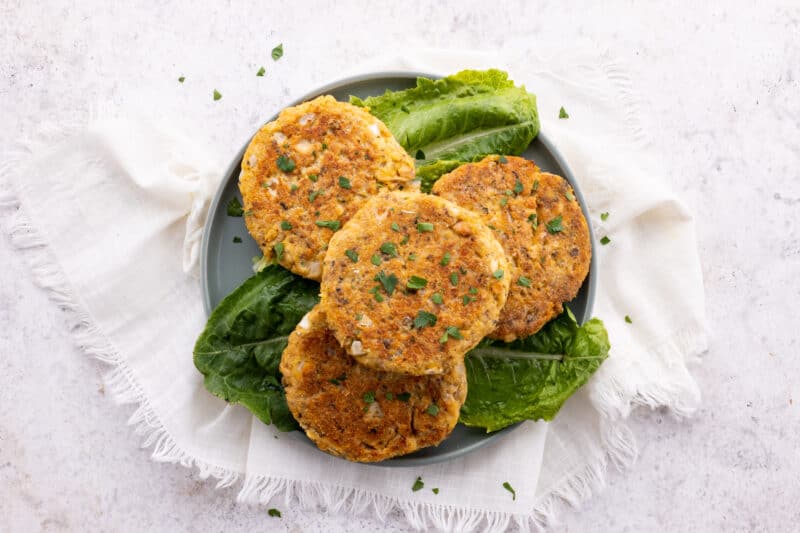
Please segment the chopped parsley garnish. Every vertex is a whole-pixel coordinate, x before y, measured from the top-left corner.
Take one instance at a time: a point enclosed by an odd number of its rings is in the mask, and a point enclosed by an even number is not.
[[[417,224],[417,228],[420,233],[427,232],[432,232],[434,229],[434,224],[425,222],[421,222]]]
[[[539,181],[538,179],[534,181],[532,188],[532,192],[534,192],[538,190],[539,186]]]
[[[337,231],[341,225],[340,221],[336,220],[318,220],[314,223],[319,227],[324,227],[332,230],[333,231]]]
[[[430,404],[426,410],[427,414],[431,415],[432,416],[436,416],[439,412],[439,407],[435,404]]]
[[[340,381],[338,379],[334,378],[328,380],[331,384],[338,385],[336,386],[340,385]]]
[[[565,194],[566,199],[569,201],[574,201],[575,199],[575,198],[571,191],[567,191]]]
[[[344,176],[339,176],[338,181],[338,185],[343,188],[346,189],[351,189],[351,183],[349,179]]]
[[[383,296],[379,293],[380,287],[381,286],[376,286],[371,289],[370,289],[369,293],[373,295],[374,299],[379,302],[383,302],[384,300]]]
[[[538,215],[537,213],[533,213],[528,216],[528,221],[530,222],[533,229],[537,229],[538,227]]]
[[[496,231],[497,229],[494,225],[490,224],[487,224],[488,227],[492,230]]]
[[[185,76],[180,76],[178,79],[179,83],[184,83],[185,79],[186,79]]]
[[[408,243],[409,239],[408,235],[406,235],[401,239],[400,244],[403,245],[404,245]]]
[[[443,344],[447,342],[448,337],[460,340],[463,338],[459,330],[454,326],[448,326],[442,336],[438,341]]]
[[[414,328],[419,329],[426,327],[434,326],[437,322],[437,318],[434,314],[421,310],[420,310],[414,320],[413,323]]]
[[[264,181],[266,182],[262,182],[261,186],[263,187],[261,188],[269,189],[271,186],[268,182]]]
[[[353,262],[357,262],[359,257],[357,252],[351,249],[347,249],[346,251],[345,249],[345,255]]]
[[[421,477],[418,476],[412,486],[412,491],[417,491],[421,490],[424,486],[424,482],[423,482]]]
[[[411,394],[407,392],[404,392],[397,395],[397,399],[404,402],[408,402],[410,400]]]
[[[424,288],[428,284],[428,280],[424,278],[418,276],[412,275],[407,282],[407,286],[409,289],[416,290]]]
[[[451,254],[448,252],[446,252],[440,262],[440,265],[445,266],[449,264],[451,260]]]
[[[291,183],[290,189],[292,192],[297,190],[299,187],[299,185],[295,183],[293,183],[292,185]]]
[[[399,281],[395,274],[389,274],[387,275],[384,271],[380,271],[373,279],[379,282],[383,287],[386,293],[390,296],[392,295]]]
[[[408,255],[408,260],[413,262],[414,261],[416,260],[417,256],[416,254],[412,253]]]
[[[626,323],[631,324],[632,324],[632,319],[627,315],[626,314],[624,318]]]
[[[562,216],[560,215],[546,223],[547,231],[552,234],[560,233],[563,229],[562,222]]]
[[[498,158],[497,162],[501,164],[505,164],[509,161],[507,159],[504,155],[500,155]]]
[[[438,488],[433,488],[431,489],[434,494],[437,495],[439,494],[439,488],[437,487]]]
[[[393,393],[389,392],[386,392],[385,394],[385,398],[388,400],[393,400],[394,398],[394,397]]]
[[[321,142],[321,148],[323,151],[327,150],[328,146],[327,143],[323,142],[322,144]]]
[[[228,202],[226,208],[228,216],[235,217],[241,217],[243,214],[243,209],[238,197],[232,197]]]
[[[381,256],[375,254],[371,256],[371,263],[376,266],[380,266],[380,265],[382,261]]]
[[[512,494],[512,500],[514,500],[515,502],[516,497],[516,493],[512,486],[511,486],[509,482],[505,481],[502,486],[508,491]]]
[[[284,243],[280,242],[273,245],[273,249],[276,256],[277,260],[281,260],[284,250]]]
[[[380,251],[384,254],[394,257],[398,257],[397,249],[395,244],[391,242],[384,242],[380,247]]]
[[[476,294],[478,293],[478,289],[474,287],[472,287],[469,289],[469,293],[472,294]]]
[[[443,304],[443,298],[442,294],[437,292],[431,296],[431,301],[436,304],[439,305]]]
[[[421,150],[417,150],[415,157],[416,160],[424,160],[425,158],[425,153]]]
[[[602,221],[606,221],[608,219],[609,215],[608,211],[603,213],[601,213],[600,217]]]
[[[257,70],[256,76],[259,77],[263,77],[265,73],[266,72],[264,67],[262,65],[258,71]]]
[[[515,195],[518,195],[522,193],[524,189],[522,182],[517,178],[514,186],[513,191]]]
[[[568,114],[563,106],[562,106],[559,111],[559,119],[565,119],[569,118],[569,114]]]
[[[283,55],[284,52],[282,43],[272,49],[271,54],[272,59],[275,61],[279,60]]]
[[[233,239],[233,243],[241,243],[242,241],[241,237],[237,236],[234,236]]]
[[[363,317],[363,314],[361,313],[356,313],[355,316],[356,321],[361,321]]]
[[[453,272],[454,273],[451,273],[449,278],[451,283],[453,286],[457,286],[459,281],[459,277],[457,273]]]
[[[314,202],[314,201],[319,195],[324,193],[324,189],[320,189],[320,190],[311,191],[309,194],[309,202]]]
[[[530,287],[531,285],[531,281],[528,277],[520,276],[517,281],[517,284],[524,287]]]
[[[292,172],[296,166],[294,161],[290,158],[284,155],[280,155],[277,159],[276,164],[280,170],[286,173]]]
[[[610,243],[611,241],[611,239],[607,236],[605,236],[600,239],[601,246],[602,245],[606,245]]]
[[[463,295],[462,298],[462,304],[465,306],[472,302],[474,299],[472,296],[468,295]]]
[[[307,177],[313,182],[317,182],[319,178],[320,177],[316,174],[309,174]]]
[[[500,205],[504,207],[505,206],[507,205],[508,201],[508,197],[503,197],[500,201]]]
[[[368,404],[374,403],[375,399],[375,395],[374,391],[369,391],[363,394],[363,401]]]
[[[493,273],[493,277],[497,279],[502,279],[504,275],[504,271],[501,269],[499,269],[494,272]]]
[[[395,222],[394,221],[391,225],[391,227],[392,231],[399,232],[401,231],[401,229],[399,225]]]
[[[281,518],[281,513],[278,509],[272,508],[271,507],[268,511],[268,515],[272,517],[276,517]]]
[[[217,90],[215,89],[213,92],[213,100],[216,101],[220,100],[222,98],[222,94]]]
[[[291,230],[293,227],[291,223],[286,220],[283,220],[280,224],[281,229],[284,230]]]

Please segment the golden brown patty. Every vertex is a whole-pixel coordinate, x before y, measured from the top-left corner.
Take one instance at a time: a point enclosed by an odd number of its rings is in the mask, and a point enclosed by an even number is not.
[[[359,364],[343,350],[325,323],[325,317],[316,306],[290,336],[289,343],[282,356],[280,368],[289,408],[308,436],[321,450],[353,461],[374,462],[409,453],[424,447],[438,444],[451,432],[456,423],[467,392],[466,376],[463,362],[440,376],[415,376],[377,371]]]
[[[506,163],[500,163],[497,156],[489,156],[480,162],[464,165],[439,179],[431,191],[479,214],[486,223],[493,227],[512,265],[511,289],[497,329],[489,335],[494,338],[509,341],[535,333],[546,323],[562,311],[562,304],[574,299],[588,272],[591,258],[591,246],[588,226],[570,185],[561,177],[543,172],[532,162],[520,157],[505,157]]]
[[[267,260],[277,257],[279,263],[299,275],[318,280],[327,243],[337,228],[343,226],[367,198],[376,193],[380,184],[389,189],[415,187],[413,161],[396,141],[383,123],[363,109],[337,101],[332,96],[323,96],[297,106],[284,109],[276,120],[267,124],[254,136],[243,157],[239,186],[242,194],[247,228],[262,250]]]
[[[321,301],[330,327],[343,347],[361,363],[376,369],[419,375],[441,373],[457,362],[463,361],[464,354],[495,328],[509,288],[508,264],[500,244],[476,215],[442,198],[420,193],[395,192],[382,194],[369,200],[331,240],[326,256],[321,288]]]

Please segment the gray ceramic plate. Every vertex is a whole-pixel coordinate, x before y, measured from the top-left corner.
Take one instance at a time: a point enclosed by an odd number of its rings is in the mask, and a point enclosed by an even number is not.
[[[238,190],[238,180],[242,159],[248,141],[233,159],[211,204],[203,237],[201,261],[203,298],[207,315],[227,295],[253,274],[252,257],[262,255],[257,245],[248,235],[243,219],[226,216],[226,203],[233,196],[241,197]],[[459,424],[450,436],[438,446],[378,464],[385,466],[412,466],[429,464],[450,460],[503,438],[518,426],[512,426],[492,434],[476,428],[469,428]],[[340,100],[346,101],[350,95],[364,97],[382,94],[387,90],[401,90],[414,86],[417,76],[436,77],[428,74],[386,72],[360,76],[332,83],[302,97],[290,105],[295,105],[323,94],[329,94]],[[559,153],[542,132],[522,155],[535,161],[540,168],[565,177],[572,185],[589,224],[593,250],[595,246],[589,217],[577,180]],[[589,274],[578,295],[569,305],[578,320],[582,322],[590,317],[596,282],[596,261],[593,255]],[[294,432],[297,442],[311,443],[302,432]],[[243,243],[232,243],[235,236],[242,237]],[[275,120],[276,114],[268,120]]]

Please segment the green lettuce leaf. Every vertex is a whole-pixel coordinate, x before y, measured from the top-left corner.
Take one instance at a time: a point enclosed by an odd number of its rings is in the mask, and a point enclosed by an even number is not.
[[[610,345],[602,320],[594,318],[580,326],[567,308],[560,316],[547,324],[535,335],[510,343],[485,340],[466,356],[468,396],[461,410],[460,422],[466,425],[486,428],[487,432],[492,432],[524,420],[552,420],[566,400],[590,378],[608,356]]]
[[[524,87],[516,87],[506,72],[492,69],[484,71],[466,70],[438,80],[418,78],[416,87],[402,91],[393,92],[389,91],[380,96],[363,99],[351,96],[351,103],[369,108],[371,113],[382,120],[407,152],[419,160],[418,167],[423,168],[438,161],[471,162],[492,154],[517,155],[524,151],[538,133],[540,127],[535,96],[527,92]],[[425,171],[429,178],[444,167],[435,167]]]
[[[221,302],[211,315],[194,348],[194,364],[204,376],[205,387],[211,393],[232,403],[240,403],[266,424],[274,423],[282,432],[299,428],[287,406],[278,368],[282,353],[288,342],[288,335],[302,318],[318,302],[319,284],[299,277],[276,265],[271,265],[247,280]]]

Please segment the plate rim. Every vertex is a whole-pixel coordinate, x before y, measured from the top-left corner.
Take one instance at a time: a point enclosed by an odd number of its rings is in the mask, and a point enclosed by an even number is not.
[[[578,180],[562,154],[541,129],[534,140],[541,142],[550,155],[564,171],[565,177],[573,187],[575,195],[579,202],[589,230],[591,254],[589,271],[584,282],[588,284],[584,316],[578,317],[581,324],[591,315],[594,305],[597,282],[597,269],[596,242],[594,230],[582,189],[576,186]],[[210,237],[215,224],[215,218],[211,215],[216,212],[230,176],[240,168],[242,159],[249,144],[258,130],[255,131],[244,143],[224,172],[208,208],[203,228],[200,256],[201,288],[205,315],[208,318],[213,310],[208,272]],[[414,467],[446,462],[470,453],[475,450],[496,443],[509,435],[521,425],[529,421],[522,421],[491,434],[487,432],[488,438],[438,456],[430,457],[395,458],[375,463],[364,463],[372,466],[395,467]],[[401,78],[414,79],[421,77],[440,79],[441,75],[417,71],[390,71],[364,73],[339,79],[307,92],[282,108],[294,106],[317,96],[331,92],[347,85],[386,78]],[[264,124],[276,119],[280,110],[268,119]]]

